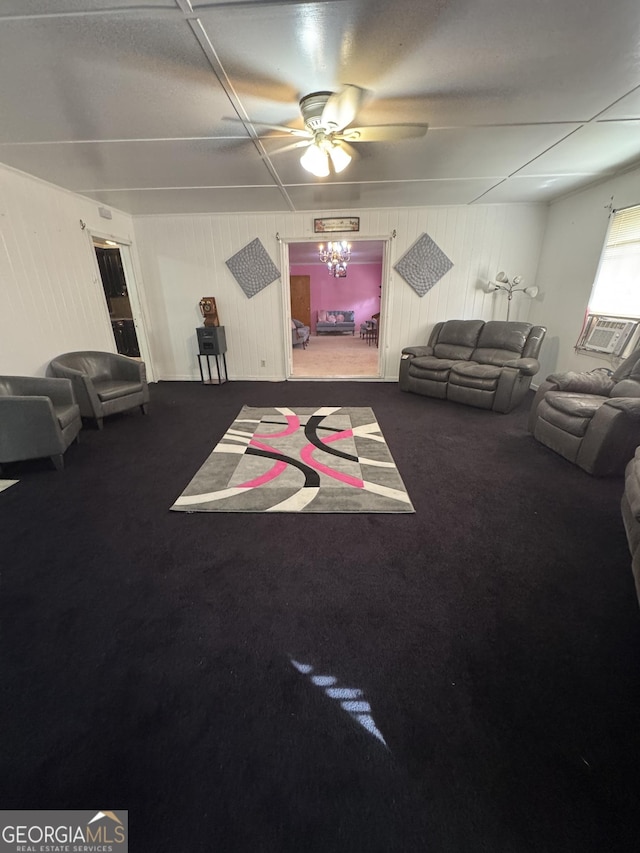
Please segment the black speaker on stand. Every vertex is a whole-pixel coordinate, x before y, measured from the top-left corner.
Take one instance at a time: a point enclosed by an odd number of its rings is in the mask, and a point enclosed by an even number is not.
[[[225,328],[222,326],[210,326],[208,327],[199,327],[196,329],[198,341],[198,358],[202,382],[205,384],[222,384],[228,380],[225,354],[227,349],[226,344]],[[212,377],[209,356],[215,356],[218,378],[217,383]],[[208,372],[208,380],[205,380],[202,367],[202,357],[206,357]],[[221,355],[224,368],[224,379],[221,378],[219,359]]]
[[[226,342],[225,329],[222,325],[217,327],[199,327],[196,329],[198,338],[199,355],[221,355],[227,352]]]

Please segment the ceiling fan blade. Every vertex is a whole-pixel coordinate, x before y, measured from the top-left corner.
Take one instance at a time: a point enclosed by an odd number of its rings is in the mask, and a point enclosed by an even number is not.
[[[360,156],[356,148],[351,145],[342,139],[339,144],[349,155],[353,160],[357,160]]]
[[[311,136],[307,130],[289,127],[281,125],[251,120],[243,121],[241,119],[230,117],[225,117],[225,120],[243,124],[243,125],[250,124],[275,130],[279,130],[295,136],[298,136],[307,138],[311,138]]]
[[[359,109],[366,94],[365,89],[352,85],[346,85],[338,92],[333,94],[329,97],[322,113],[321,125],[331,130],[340,131],[353,121]]]
[[[376,125],[365,127],[360,127],[348,128],[341,133],[336,133],[336,138],[351,142],[366,142],[389,141],[423,137],[426,133],[428,128],[428,124],[396,124],[394,125]]]
[[[296,149],[309,146],[309,145],[313,144],[313,140],[311,139],[297,141],[268,152],[267,153],[269,157],[273,155]]]

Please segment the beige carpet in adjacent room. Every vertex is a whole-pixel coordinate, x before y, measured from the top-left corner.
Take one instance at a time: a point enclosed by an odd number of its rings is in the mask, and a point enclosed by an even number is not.
[[[358,377],[379,378],[378,360],[379,352],[377,347],[356,335],[312,335],[305,350],[301,345],[293,347],[293,369],[292,378],[351,378]]]

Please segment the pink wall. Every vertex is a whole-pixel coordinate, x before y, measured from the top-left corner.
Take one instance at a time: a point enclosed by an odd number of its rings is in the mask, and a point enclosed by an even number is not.
[[[355,310],[356,334],[359,334],[359,325],[380,311],[380,290],[382,271],[382,263],[349,265],[346,278],[336,279],[329,275],[325,266],[319,264],[291,264],[290,275],[309,275],[311,288],[311,333],[315,335],[315,327],[318,310],[334,310],[338,309]]]

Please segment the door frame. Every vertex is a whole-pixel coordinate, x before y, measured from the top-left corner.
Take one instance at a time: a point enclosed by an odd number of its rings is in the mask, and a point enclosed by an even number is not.
[[[131,248],[132,244],[130,240],[121,238],[108,233],[87,228],[86,230],[94,265],[95,283],[99,284],[103,298],[104,312],[104,317],[114,341],[114,347],[117,352],[117,347],[109,313],[108,306],[102,283],[102,278],[93,242],[94,238],[101,240],[107,240],[117,245],[113,247],[119,249],[135,328],[141,359],[145,364],[147,378],[147,382],[155,382],[155,377],[141,295],[136,276]]]
[[[390,275],[391,244],[394,236],[370,236],[360,235],[355,239],[352,233],[344,235],[331,235],[338,239],[346,239],[352,244],[359,241],[368,242],[380,242],[382,246],[380,309],[381,317],[385,321],[381,325],[381,334],[378,341],[378,380],[384,380],[386,365],[386,342],[388,334],[390,303],[387,285]],[[289,245],[296,243],[315,243],[314,239],[308,236],[293,238],[279,237],[281,270],[286,270],[286,274],[281,277],[283,285],[282,290],[282,298],[284,325],[284,362],[283,366],[286,379],[291,379],[293,375],[293,349],[291,335],[290,278],[291,272],[290,268]]]

